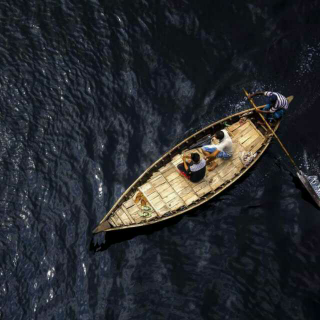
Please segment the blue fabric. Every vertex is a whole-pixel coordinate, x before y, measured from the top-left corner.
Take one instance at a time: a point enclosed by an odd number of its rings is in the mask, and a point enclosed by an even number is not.
[[[229,159],[231,156],[231,155],[223,151],[220,151],[216,157],[219,158],[225,159]],[[201,148],[203,149],[203,150],[208,152],[211,153],[212,153],[217,150],[217,148],[212,146],[208,147],[210,146],[205,146]]]
[[[282,109],[280,109],[275,112],[270,114],[266,114],[266,118],[270,121],[277,120],[281,119],[284,114],[284,110]],[[270,106],[272,105],[268,104],[261,110],[266,111],[270,111],[268,110],[272,107]]]

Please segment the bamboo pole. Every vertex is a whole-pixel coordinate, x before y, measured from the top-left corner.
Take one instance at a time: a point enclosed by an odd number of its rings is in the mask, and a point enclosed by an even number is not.
[[[292,158],[287,150],[282,143],[279,138],[270,126],[269,124],[264,117],[260,112],[258,112],[258,109],[255,104],[252,98],[250,99],[248,99],[256,110],[260,116],[267,126],[268,128],[272,133],[279,143],[285,153],[298,172],[300,171],[300,170]],[[243,88],[244,91],[247,97],[248,97],[248,95],[247,91]]]

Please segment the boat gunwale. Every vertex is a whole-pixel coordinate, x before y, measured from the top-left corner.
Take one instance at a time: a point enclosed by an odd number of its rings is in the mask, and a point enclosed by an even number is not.
[[[156,165],[162,161],[174,151],[186,143],[192,138],[201,133],[215,126],[220,123],[228,120],[235,117],[238,117],[244,114],[255,110],[255,108],[250,108],[243,111],[231,115],[214,122],[203,128],[199,130],[176,145],[148,167],[126,190],[119,198],[100,222],[98,226],[108,219],[109,216],[118,208],[120,203],[125,200],[125,198],[132,190],[141,179],[149,172],[153,169],[156,169]],[[160,220],[144,222],[145,223],[139,224],[140,223],[135,224],[117,227],[113,227],[109,229],[100,232],[104,232],[123,229],[141,226],[147,225],[152,223],[156,223],[173,217],[179,214],[184,213],[206,202],[224,190],[229,184],[234,182],[254,164],[260,157],[263,152],[261,152],[258,156],[241,174],[233,179],[223,188],[220,191],[212,193],[211,197],[203,199],[206,201],[197,203],[195,206],[191,205],[186,208],[186,210],[180,211],[172,215],[166,217],[162,217]],[[279,126],[279,122],[275,129],[277,130]],[[270,141],[264,146],[266,147],[269,145]],[[257,107],[260,108],[265,107],[263,106],[265,105]]]

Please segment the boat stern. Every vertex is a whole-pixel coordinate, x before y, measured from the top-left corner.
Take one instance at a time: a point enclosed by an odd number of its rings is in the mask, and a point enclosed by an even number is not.
[[[107,231],[107,230],[112,228],[110,224],[106,219],[105,221],[100,223],[93,231],[94,234],[102,232]]]

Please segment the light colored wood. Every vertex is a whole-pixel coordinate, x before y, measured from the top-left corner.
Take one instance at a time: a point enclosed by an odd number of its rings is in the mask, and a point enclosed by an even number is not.
[[[111,226],[116,227],[117,227],[117,225],[113,218],[111,217],[110,216],[108,220],[111,225]]]
[[[249,121],[247,122],[242,126],[234,132],[234,135],[232,140],[235,141],[242,137],[246,134],[251,130],[252,130],[252,127]]]
[[[160,195],[159,196],[158,192],[156,197],[152,199],[148,199],[148,201],[153,205],[151,206],[156,207],[156,205],[160,202],[162,203],[163,201]]]
[[[175,166],[176,166],[180,163],[182,163],[182,156],[180,154],[176,155],[172,160],[171,163]]]
[[[166,177],[167,181],[171,183],[178,177],[181,176],[177,171],[177,169],[174,170],[176,171],[170,174],[170,175]]]
[[[149,195],[146,195],[147,200],[150,201],[158,197],[159,195],[159,193],[155,190],[156,191]]]
[[[155,171],[151,176],[150,180],[154,179],[160,175],[160,172],[159,171]]]
[[[166,179],[161,175],[156,181],[152,180],[151,183],[153,187],[157,189],[157,187],[161,186],[162,184],[166,183]]]
[[[118,216],[114,213],[112,217],[113,222],[118,226],[124,225],[123,224],[121,220],[120,220]]]
[[[260,145],[261,146],[265,139],[260,137],[259,135],[258,137],[251,142],[251,143],[244,146],[246,150],[247,151],[251,151],[252,153],[252,149],[257,145]]]
[[[148,202],[147,205],[151,207],[154,211],[156,215],[156,216],[160,216],[157,211],[153,206],[151,202],[149,200],[146,194],[142,192],[144,191],[141,190],[141,187],[137,188],[140,190]],[[148,192],[150,190],[149,188]]]
[[[168,187],[160,193],[160,194],[163,199],[167,197],[169,195],[173,193],[175,193],[174,189],[171,187],[169,183],[168,182]]]
[[[214,191],[225,182],[219,177],[221,176],[217,175],[215,176],[209,180],[210,186],[213,191]]]
[[[139,190],[146,196],[148,196],[157,191],[156,190],[154,187],[152,187],[146,191],[143,191],[142,187],[144,187],[142,186],[138,188],[140,189]]]
[[[127,212],[131,215],[140,210],[138,206],[136,205],[133,206],[129,208],[127,208]]]
[[[232,167],[234,168],[228,172],[223,178],[225,182],[227,182],[231,180],[232,178],[238,174],[239,174],[240,170],[236,167]]]
[[[129,200],[123,203],[123,205],[125,208],[129,208],[133,206],[134,205],[136,204],[134,203],[133,199],[129,199]]]
[[[162,175],[166,172],[173,168],[174,167],[172,163],[170,161],[166,166],[159,169],[159,171]]]
[[[156,190],[159,191],[157,192],[161,194],[163,191],[169,188],[170,188],[170,186],[168,182],[166,180],[164,183],[157,187],[156,186]]]
[[[177,194],[172,185],[168,180],[168,179],[171,175],[166,179],[170,187],[165,191],[166,193],[164,194],[168,194],[168,189],[169,191],[169,195],[170,193],[175,196],[169,200],[168,196],[165,197],[163,194],[161,195],[164,200],[167,204],[168,207],[172,209],[170,210],[175,210],[180,207],[184,205],[185,205],[185,203],[178,193]],[[173,204],[172,202],[174,198],[176,202]],[[171,179],[174,180],[174,179],[175,178]],[[168,201],[166,200],[167,198],[168,200]]]
[[[266,139],[261,142],[256,144],[251,150],[252,153],[254,154],[266,144]]]
[[[144,221],[145,219],[139,215],[140,208],[139,210],[133,213],[132,214],[132,218],[138,223],[140,223]]]
[[[129,218],[127,216],[121,209],[120,207],[116,212],[116,213],[120,219],[123,223],[124,225],[129,226],[127,225],[131,224],[131,222]]]
[[[172,193],[167,194],[163,199],[165,203],[167,203],[171,201],[176,198],[178,198],[178,195],[174,192],[170,192]]]
[[[123,211],[126,215],[130,221],[132,225],[133,224],[135,223],[135,221],[123,205],[121,207]]]
[[[169,210],[175,210],[179,208],[184,205],[185,205],[185,202],[180,198],[177,197],[171,200],[171,201],[167,203],[167,207],[171,209]]]
[[[172,175],[175,176],[173,175],[178,174],[177,171],[176,167],[174,165],[171,169],[162,174],[164,178],[166,178],[168,181],[168,178],[172,176]]]
[[[253,128],[251,128],[251,130],[245,134],[245,135],[238,139],[237,140],[239,143],[243,145],[243,143],[247,141],[255,132]]]
[[[240,125],[239,121],[235,123],[228,127],[227,130],[232,133],[234,131],[238,128],[240,127]]]
[[[142,192],[148,192],[148,190],[152,189],[152,184],[150,183],[146,183],[139,188]]]
[[[182,177],[178,172],[177,178],[176,176],[174,179],[170,180],[170,182],[171,186],[179,184],[183,178]]]
[[[193,203],[195,201],[199,199],[199,197],[195,194],[189,193],[191,194],[187,195],[184,197],[183,198],[186,204],[189,205]]]
[[[242,144],[245,149],[254,141],[258,138],[260,138],[260,136],[255,132],[248,138],[250,139],[248,139]]]
[[[212,190],[209,184],[206,185],[206,186],[198,191],[197,190],[197,194],[200,198],[201,197],[208,193],[212,191]]]
[[[178,191],[179,196],[181,197],[185,196],[185,195],[193,192],[194,194],[194,190],[189,186],[187,186],[182,189]]]

